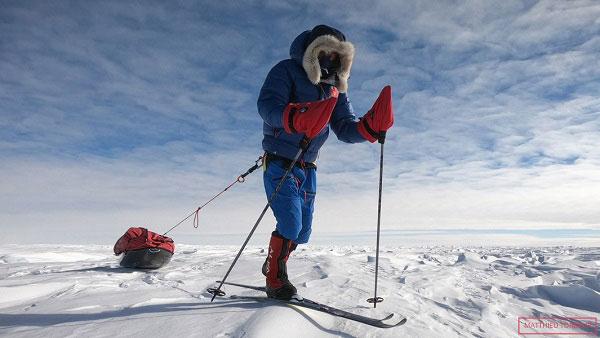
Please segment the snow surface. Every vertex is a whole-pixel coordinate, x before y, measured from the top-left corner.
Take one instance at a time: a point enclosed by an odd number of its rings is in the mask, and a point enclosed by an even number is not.
[[[490,337],[517,336],[517,316],[599,317],[600,308],[600,248],[547,247],[543,248],[490,247],[468,248],[445,246],[415,248],[403,247],[382,249],[380,258],[379,293],[385,300],[375,309],[364,300],[373,296],[374,251],[367,246],[305,246],[293,253],[288,267],[291,278],[303,296],[358,314],[381,317],[394,310],[408,317],[406,325],[390,329],[380,329],[306,309],[283,305],[268,305],[251,301],[219,298],[212,304],[205,290],[225,273],[238,248],[234,246],[197,246],[179,245],[171,263],[162,269],[151,271],[138,271],[120,268],[110,246],[36,245],[2,245],[0,249],[0,335],[14,337],[314,337],[453,337],[457,336]],[[265,256],[265,247],[252,246],[246,250],[230,276],[229,281],[261,285],[264,280],[259,270]],[[228,286],[224,289],[228,294],[259,295],[255,291]]]

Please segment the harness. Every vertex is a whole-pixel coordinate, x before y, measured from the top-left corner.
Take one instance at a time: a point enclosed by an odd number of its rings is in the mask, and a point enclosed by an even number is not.
[[[293,160],[274,154],[266,152],[264,156],[265,169],[267,167],[269,162],[276,161],[281,162],[284,166],[284,168],[288,168],[291,164]],[[317,167],[315,163],[310,162],[306,162],[302,160],[296,162],[295,166],[302,169],[316,169]]]

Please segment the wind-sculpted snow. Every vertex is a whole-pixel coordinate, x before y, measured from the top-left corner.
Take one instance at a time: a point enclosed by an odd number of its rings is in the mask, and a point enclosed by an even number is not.
[[[120,267],[109,246],[74,246],[46,245],[28,246],[0,245],[0,335],[14,337],[98,337],[117,336],[140,337],[242,337],[440,337],[496,337],[517,336],[517,317],[598,317],[600,300],[600,248],[547,247],[543,248],[486,247],[482,248],[436,247],[410,248],[383,248],[380,255],[378,295],[385,299],[375,310],[365,300],[373,296],[374,276],[374,252],[371,247],[302,246],[289,258],[289,276],[302,295],[358,314],[380,317],[390,312],[399,312],[409,318],[404,326],[391,329],[378,329],[310,310],[238,299],[219,298],[212,303],[205,290],[221,278],[235,255],[237,248],[228,246],[179,246],[171,262],[162,269],[150,271],[129,270]],[[260,271],[265,255],[265,247],[250,247],[244,253],[229,277],[229,281],[257,285],[264,284]],[[228,294],[259,295],[255,291],[228,286],[224,289]]]

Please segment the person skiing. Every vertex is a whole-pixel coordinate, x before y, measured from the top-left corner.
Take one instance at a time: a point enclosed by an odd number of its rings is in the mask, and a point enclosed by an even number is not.
[[[267,257],[262,267],[262,272],[266,277],[266,292],[268,297],[288,300],[298,292],[287,276],[287,260],[298,244],[306,244],[310,238],[316,191],[316,160],[320,149],[328,137],[331,128],[339,140],[347,143],[374,142],[381,138],[393,124],[393,115],[391,103],[391,87],[385,87],[370,111],[357,121],[347,93],[349,77],[354,55],[354,47],[338,29],[325,25],[317,25],[312,29],[303,32],[295,38],[290,47],[290,58],[279,62],[269,72],[261,89],[257,104],[259,113],[264,122],[262,147],[265,152],[263,180],[266,194],[268,199],[282,179],[282,187],[270,205],[276,219],[276,228],[271,235]],[[303,152],[288,176],[283,177],[302,147]]]

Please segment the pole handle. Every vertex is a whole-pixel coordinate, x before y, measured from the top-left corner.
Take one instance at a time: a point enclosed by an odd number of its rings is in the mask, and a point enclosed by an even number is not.
[[[385,143],[386,133],[386,131],[380,131],[378,137],[378,143],[383,144]]]

